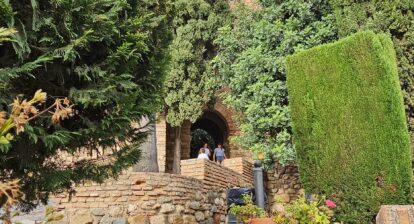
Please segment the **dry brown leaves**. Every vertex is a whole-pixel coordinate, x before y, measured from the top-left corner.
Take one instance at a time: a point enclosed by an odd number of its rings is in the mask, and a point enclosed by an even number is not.
[[[19,180],[12,180],[14,181],[4,182],[6,183],[0,182],[0,198],[5,197],[6,201],[5,199],[4,205],[11,207],[22,195],[22,192],[20,191]]]

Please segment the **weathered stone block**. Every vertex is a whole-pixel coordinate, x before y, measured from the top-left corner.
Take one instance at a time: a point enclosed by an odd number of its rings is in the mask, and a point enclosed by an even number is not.
[[[152,216],[150,219],[150,223],[153,224],[168,224],[168,219],[166,215],[155,215],[157,216]]]
[[[412,205],[385,205],[381,206],[380,210],[376,218],[376,223],[379,224],[410,224],[414,223],[414,206]]]
[[[199,211],[195,213],[195,219],[198,221],[203,221],[205,218],[205,216],[203,212]]]
[[[115,218],[107,217],[109,216],[105,216],[100,220],[100,224],[112,224],[112,223],[114,219]]]
[[[128,224],[128,222],[126,218],[117,218],[113,220],[112,224]]]
[[[183,224],[184,222],[184,221],[183,217],[179,214],[172,214],[168,216],[168,222],[171,224]]]
[[[271,211],[274,212],[283,212],[285,209],[282,203],[274,203],[271,208]]]
[[[213,205],[215,206],[212,206],[210,211],[213,213],[217,212],[217,206]]]
[[[134,212],[138,209],[138,205],[136,204],[128,204],[127,208],[127,212],[129,213],[133,213]]]
[[[159,201],[157,202],[161,204],[168,203],[172,202],[172,198],[171,197],[167,197],[164,196],[160,197],[159,197],[157,201]]]
[[[91,213],[95,216],[104,216],[106,212],[103,208],[93,208],[92,210],[91,208]]]
[[[150,224],[150,222],[149,217],[144,214],[137,214],[139,215],[132,216],[128,218],[128,224]]]
[[[176,211],[177,213],[181,213],[185,210],[184,206],[180,205],[177,205],[176,207]]]
[[[123,208],[120,206],[111,206],[108,211],[110,216],[113,217],[118,217],[123,215]]]
[[[93,218],[89,210],[87,209],[78,209],[80,210],[76,210],[72,216],[70,218],[70,223],[85,224],[92,224],[93,222]]]
[[[276,202],[285,203],[289,203],[290,201],[290,196],[287,194],[279,194],[281,195],[277,195],[275,196],[275,200]]]
[[[210,218],[207,219],[205,223],[208,224],[214,224],[214,219],[210,217]]]
[[[184,224],[189,224],[196,223],[196,218],[192,215],[185,215],[183,216]]]
[[[166,214],[164,213],[170,213],[174,211],[175,211],[175,209],[174,205],[170,204],[162,204],[161,206],[160,213]]]
[[[193,201],[189,203],[189,208],[196,210],[200,209],[200,202],[196,201]]]
[[[195,200],[200,201],[203,199],[203,195],[199,192],[198,191],[195,195]]]

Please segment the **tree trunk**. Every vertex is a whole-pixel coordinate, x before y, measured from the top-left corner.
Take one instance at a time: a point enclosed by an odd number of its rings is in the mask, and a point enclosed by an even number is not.
[[[141,150],[141,158],[139,162],[134,166],[133,170],[137,172],[158,172],[157,148],[156,145],[156,131],[155,124],[151,123],[152,124],[147,124],[151,121],[146,117],[141,118],[140,125],[141,127],[147,125],[149,126],[143,130],[148,132],[147,140],[140,146]]]
[[[180,174],[180,170],[181,154],[181,127],[174,127],[175,139],[174,145],[174,149],[173,168],[173,173],[176,174]]]

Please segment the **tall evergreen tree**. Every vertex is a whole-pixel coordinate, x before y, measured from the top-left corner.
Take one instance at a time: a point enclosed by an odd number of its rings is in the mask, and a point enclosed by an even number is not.
[[[412,147],[414,147],[414,21],[414,1],[410,0],[390,0],[386,1],[376,0],[359,1],[353,0],[330,0],[334,10],[339,33],[342,38],[360,30],[371,30],[375,32],[383,32],[391,35],[397,55],[398,69],[401,87],[402,87],[408,121],[407,121],[411,137]]]
[[[173,172],[179,174],[181,151],[181,125],[186,121],[194,122],[202,115],[204,106],[210,101],[214,91],[214,72],[209,65],[210,61],[215,56],[215,49],[213,42],[217,35],[218,28],[224,24],[229,13],[229,8],[227,0],[176,0],[174,3],[174,17],[173,21],[174,33],[174,38],[170,47],[171,60],[170,71],[166,78],[165,87],[165,93],[166,117],[167,121],[175,130],[175,142]]]
[[[144,116],[152,117],[153,113],[158,110],[161,103],[161,88],[165,65],[165,51],[169,38],[165,14],[166,5],[155,0],[86,0],[82,1],[56,0],[6,1],[0,1],[0,27],[14,27],[18,32],[12,35],[13,43],[2,43],[0,54],[0,111],[8,109],[8,105],[14,97],[28,98],[38,89],[43,89],[50,97],[45,104],[45,108],[54,102],[53,97],[68,97],[76,105],[77,115],[55,126],[48,118],[39,118],[26,125],[24,133],[16,137],[11,144],[2,145],[0,151],[0,180],[19,178],[27,207],[34,205],[40,200],[46,201],[49,193],[68,189],[84,180],[101,181],[111,176],[115,176],[122,170],[136,163],[140,156],[139,146],[146,136],[140,127],[130,123],[137,122]],[[53,158],[60,152],[94,152],[100,148],[113,152],[110,160],[82,160],[64,167]]]

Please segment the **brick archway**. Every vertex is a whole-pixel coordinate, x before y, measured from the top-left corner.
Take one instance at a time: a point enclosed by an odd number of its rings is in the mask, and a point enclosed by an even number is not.
[[[210,121],[213,126],[214,122],[217,126],[223,125],[220,127],[222,134],[222,142],[227,151],[233,150],[234,146],[229,143],[229,139],[237,134],[239,130],[236,124],[233,119],[233,111],[224,104],[221,98],[217,97],[216,96],[214,105],[211,107],[206,107],[205,112],[198,120],[199,121],[204,119]],[[192,126],[197,123],[197,121],[193,124],[189,122],[183,125],[182,130],[182,144],[181,155],[182,159],[189,159],[191,150],[190,148],[191,140],[191,132]],[[211,117],[212,114],[218,117],[222,121],[218,121]],[[173,147],[173,141],[172,144]]]
[[[173,157],[174,149],[174,138],[175,138],[173,129],[165,122],[165,118],[160,114],[156,127],[157,149],[158,164],[160,172],[172,172]],[[227,152],[236,148],[228,142],[230,138],[238,134],[239,130],[233,118],[233,111],[225,105],[220,97],[216,97],[214,105],[210,107],[205,107],[205,114],[199,119],[206,119],[206,114],[213,114],[220,118],[223,127],[220,128],[223,133],[222,142]],[[181,159],[190,159],[191,130],[192,124],[189,122],[185,122],[181,128]]]
[[[204,143],[208,143],[213,150],[217,144],[222,144],[226,145],[228,141],[228,125],[224,119],[221,115],[214,111],[209,110],[204,112],[204,113],[196,122],[191,125],[191,135],[190,154],[190,158],[196,158],[198,154],[199,149],[201,148]],[[192,134],[196,133],[200,133],[200,129],[204,131],[204,134],[199,135],[196,141],[194,138],[196,136]],[[207,139],[211,139],[208,142]],[[208,136],[210,138],[205,138]],[[201,141],[199,140],[204,139]]]

